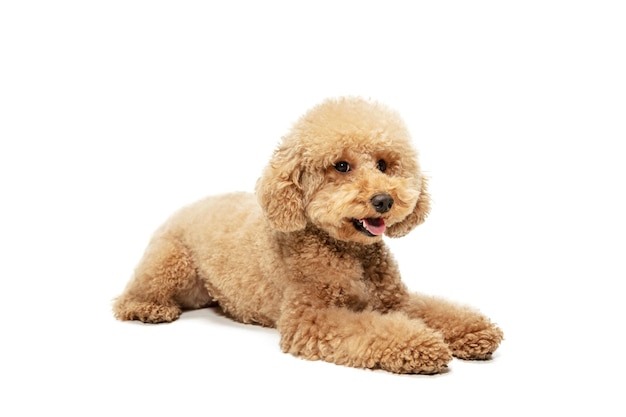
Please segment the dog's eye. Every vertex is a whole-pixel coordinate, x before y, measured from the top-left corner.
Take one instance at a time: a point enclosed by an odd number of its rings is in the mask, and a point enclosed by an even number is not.
[[[387,163],[383,160],[382,159],[377,162],[377,167],[381,172],[385,172],[387,168]]]
[[[341,162],[337,162],[334,166],[337,171],[344,173],[348,172],[350,170],[350,166],[348,162],[344,161],[339,161]]]

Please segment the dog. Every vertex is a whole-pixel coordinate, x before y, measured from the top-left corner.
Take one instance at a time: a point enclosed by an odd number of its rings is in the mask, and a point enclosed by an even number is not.
[[[431,206],[427,179],[422,172],[407,127],[397,112],[378,102],[353,97],[327,99],[304,114],[283,138],[256,184],[255,193],[236,193],[209,197],[178,211],[156,231],[123,294],[115,299],[113,308],[116,319],[155,323],[175,321],[183,311],[217,305],[229,318],[278,329],[282,351],[311,360],[322,360],[341,365],[403,373],[433,374],[445,371],[453,356],[463,359],[489,359],[504,337],[502,331],[485,316],[469,307],[408,291],[400,276],[398,267],[382,237],[394,238],[404,236],[426,219]]]

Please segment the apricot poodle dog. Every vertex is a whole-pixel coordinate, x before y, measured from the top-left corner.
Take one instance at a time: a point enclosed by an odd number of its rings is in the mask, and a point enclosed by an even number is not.
[[[464,359],[488,359],[503,339],[503,332],[477,311],[439,299],[410,292],[402,282],[398,268],[383,240],[383,236],[401,237],[423,222],[429,211],[427,181],[422,173],[406,127],[397,113],[381,104],[358,98],[341,98],[324,101],[300,118],[284,138],[257,183],[256,194],[240,193],[209,197],[177,212],[156,232],[125,291],[114,303],[114,314],[120,320],[139,320],[150,323],[170,322],[178,318],[183,310],[218,305],[227,315],[238,321],[278,328],[282,350],[301,357],[361,368],[381,369],[398,373],[437,373],[445,370],[453,356]]]

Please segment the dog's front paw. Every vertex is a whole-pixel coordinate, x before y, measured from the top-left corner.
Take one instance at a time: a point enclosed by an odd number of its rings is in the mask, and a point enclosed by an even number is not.
[[[400,373],[429,374],[434,374],[442,372],[447,369],[447,365],[452,359],[452,355],[450,349],[441,336],[437,332],[432,334],[393,344],[383,351],[377,367],[393,372]]]
[[[163,305],[155,303],[121,298],[117,300],[114,306],[114,313],[116,318],[120,320],[138,320],[147,323],[156,323],[171,322],[178,319],[182,311],[177,305]]]
[[[492,354],[497,348],[503,339],[503,331],[493,324],[489,324],[488,328],[468,333],[449,344],[451,350],[453,355],[461,359],[474,360],[485,360],[490,358]]]

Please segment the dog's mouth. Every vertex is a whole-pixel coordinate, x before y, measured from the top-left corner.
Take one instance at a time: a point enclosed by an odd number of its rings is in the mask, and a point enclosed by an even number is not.
[[[352,222],[355,228],[360,232],[368,236],[373,237],[382,235],[385,231],[386,227],[384,219],[380,218],[365,218],[361,219],[353,219]]]

